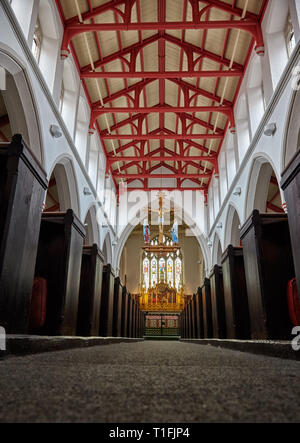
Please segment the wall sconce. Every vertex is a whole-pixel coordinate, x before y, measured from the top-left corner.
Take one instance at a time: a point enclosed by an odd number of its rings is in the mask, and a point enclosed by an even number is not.
[[[108,224],[102,224],[102,228],[108,228]]]
[[[52,136],[52,137],[57,138],[63,137],[62,136],[62,132],[61,128],[57,125],[51,125],[50,128],[50,132]]]
[[[85,195],[92,195],[92,193],[89,188],[85,187],[84,186],[83,193]]]
[[[112,242],[113,247],[114,246],[117,246],[119,244],[117,243],[119,242],[116,241]]]
[[[211,241],[208,241],[207,244],[208,247],[211,248],[213,246]]]
[[[242,192],[242,191],[241,187],[237,187],[233,193],[234,196],[240,196]]]
[[[217,224],[217,229],[222,229],[223,227],[223,226],[222,222],[221,222]]]
[[[277,127],[276,123],[269,123],[271,124],[267,124],[264,129],[264,135],[268,136],[272,136],[276,133],[277,129]]]

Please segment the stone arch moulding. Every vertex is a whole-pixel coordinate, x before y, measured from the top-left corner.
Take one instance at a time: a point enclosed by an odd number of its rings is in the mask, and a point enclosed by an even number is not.
[[[114,254],[113,266],[116,272],[116,275],[118,275],[120,264],[121,257],[125,244],[131,233],[138,224],[138,219],[133,218],[127,225],[122,232],[117,245],[115,249]],[[185,213],[184,216],[185,221],[189,226],[191,230],[195,236],[199,244],[202,253],[204,258],[205,266],[205,270],[208,272],[211,266],[211,259],[210,252],[207,245],[207,239],[203,233],[197,227],[196,229],[193,227],[194,223],[190,216]],[[147,207],[147,206],[140,210],[143,212]]]
[[[91,204],[86,213],[84,219],[83,217],[84,223],[88,223],[88,226],[86,227],[88,242],[91,245],[95,243],[100,249],[100,238],[99,227],[97,221],[97,210],[94,204]]]
[[[56,180],[59,197],[61,211],[65,211],[71,208],[80,219],[80,203],[79,198],[78,187],[76,178],[73,166],[72,159],[66,155],[62,155],[55,161],[49,174],[49,179],[53,173]]]
[[[36,157],[43,166],[45,165],[45,160],[42,146],[39,116],[38,110],[31,85],[24,66],[17,55],[7,48],[4,44],[0,43],[0,66],[5,69],[8,74],[6,78],[7,82],[7,87],[6,91],[2,91],[4,100],[6,106],[10,121],[12,133],[20,133]]]
[[[213,243],[212,256],[212,264],[213,266],[218,264],[220,267],[221,263],[222,251],[221,240],[218,234],[216,232],[215,234]]]
[[[241,225],[241,218],[239,212],[236,207],[232,202],[230,202],[228,208],[226,219],[225,228],[225,235],[224,246],[225,246],[224,250],[231,244],[234,246],[238,246],[238,241],[237,234],[239,235],[238,230],[237,232],[238,227],[235,222],[236,222],[236,216],[238,220],[238,225]]]
[[[254,209],[258,209],[261,213],[266,211],[266,204],[269,186],[268,185],[270,181],[273,171],[275,173],[278,183],[280,183],[278,172],[271,158],[265,154],[260,153],[255,156],[253,160],[248,179],[247,184],[245,199],[244,219],[246,220],[251,214]]]
[[[113,265],[112,245],[111,237],[109,231],[108,231],[105,237],[102,248],[102,252],[104,256],[104,263],[107,264],[111,264],[114,270],[115,268]]]
[[[297,152],[300,148],[300,122],[299,118],[300,112],[300,90],[296,90],[298,91],[293,92],[290,104],[289,111],[287,114],[284,138],[282,150],[282,156],[281,160],[282,164],[282,172],[288,165]]]

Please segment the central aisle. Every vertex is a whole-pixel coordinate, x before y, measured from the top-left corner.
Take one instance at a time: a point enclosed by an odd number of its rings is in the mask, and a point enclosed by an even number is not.
[[[33,422],[50,421],[127,422],[206,422],[229,421],[300,421],[300,363],[296,362],[248,354],[206,346],[174,342],[145,341],[131,344],[125,343],[75,350],[54,352],[22,357],[11,357],[0,361],[0,422],[28,421]]]

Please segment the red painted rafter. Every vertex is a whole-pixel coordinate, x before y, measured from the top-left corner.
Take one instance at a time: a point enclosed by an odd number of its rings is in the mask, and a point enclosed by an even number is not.
[[[210,70],[206,71],[173,71],[159,72],[147,71],[125,72],[121,71],[117,72],[109,71],[111,72],[95,72],[97,71],[89,72],[85,72],[81,74],[81,78],[122,78],[120,79],[128,78],[132,79],[139,78],[146,79],[150,78],[157,79],[163,78],[164,79],[192,78],[203,78],[226,77],[243,77],[243,73],[241,71],[233,70]]]
[[[230,20],[204,21],[196,22],[192,21],[176,22],[167,22],[163,21],[136,23],[138,22],[128,23],[110,23],[70,24],[65,26],[65,29],[62,44],[62,49],[63,53],[68,52],[68,46],[73,38],[78,35],[86,32],[125,31],[144,31],[155,30],[159,31],[176,30],[181,30],[230,29],[239,29],[250,33],[256,41],[258,47],[263,46],[263,38],[261,28],[258,19],[246,19],[242,20]]]
[[[205,49],[201,49],[197,46],[179,39],[171,35],[169,35],[163,32],[156,34],[141,41],[107,56],[102,59],[95,62],[94,64],[95,70],[107,64],[117,60],[121,60],[125,62],[130,71],[134,71],[137,56],[141,50],[147,46],[156,42],[167,41],[178,46],[184,51],[187,56],[190,67],[194,66],[197,61],[193,61],[193,55],[195,54],[199,56],[213,61],[225,67],[230,67],[230,60],[225,57],[221,57]],[[232,68],[243,73],[243,66],[235,62],[232,67]],[[81,73],[89,72],[92,68],[91,65],[86,65],[81,69]],[[128,60],[124,57],[130,54],[130,60]]]
[[[109,1],[102,5],[95,8],[91,11],[91,10],[82,13],[82,17],[83,21],[85,21],[95,17],[106,12],[110,10],[116,10],[117,7],[129,3],[128,0],[112,0],[114,1]],[[243,13],[243,9],[235,7],[233,8],[227,3],[217,0],[200,0],[204,3],[207,3],[208,6],[218,9],[241,18]],[[73,23],[78,23],[79,20],[77,15],[72,17],[64,22],[69,25]],[[246,18],[251,19],[256,19],[257,15],[247,11]],[[193,5],[193,3],[199,3],[199,1],[189,0],[190,4]]]
[[[159,178],[157,179],[172,178],[181,178],[186,179],[193,178],[197,179],[206,178],[210,178],[210,174],[209,173],[205,174],[157,174],[150,173],[142,174],[124,174],[116,173],[114,174],[116,178],[131,179],[142,179],[140,178],[146,179],[144,178],[152,179]]]
[[[235,126],[234,120],[233,109],[232,107],[224,106],[188,106],[178,107],[172,106],[159,105],[148,108],[146,107],[131,107],[127,108],[115,107],[105,107],[94,109],[92,109],[90,127],[92,128],[94,123],[98,117],[106,113],[133,113],[144,114],[157,113],[161,114],[170,113],[195,113],[218,112],[226,115],[230,122],[232,128]]]
[[[229,121],[226,126],[234,127],[233,105],[224,99],[224,106],[212,106],[216,103],[220,105],[221,98],[216,96],[217,84],[214,93],[206,91],[181,79],[184,78],[194,78],[213,77],[217,79],[228,76],[238,76],[240,86],[244,72],[244,67],[235,63],[232,70],[222,70],[229,66],[230,61],[225,58],[227,43],[221,56],[201,49],[205,47],[205,43],[199,48],[173,36],[166,33],[168,29],[182,29],[183,33],[186,29],[228,29],[227,36],[231,29],[242,29],[251,33],[258,46],[263,46],[260,24],[262,10],[258,16],[247,12],[244,20],[232,20],[233,15],[241,18],[243,11],[236,7],[236,1],[233,5],[217,0],[185,0],[185,6],[190,3],[193,13],[193,20],[188,22],[184,21],[171,23],[165,21],[165,0],[158,0],[158,18],[156,23],[141,23],[139,11],[139,0],[113,1],[92,9],[90,0],[88,0],[90,7],[88,12],[81,14],[84,21],[95,17],[109,10],[114,11],[115,23],[99,23],[79,24],[77,16],[66,21],[64,41],[82,32],[105,30],[116,30],[119,42],[119,51],[95,63],[96,69],[116,59],[121,59],[123,72],[90,72],[91,67],[87,66],[80,69],[83,82],[88,78],[103,78],[106,82],[110,78],[124,78],[126,88],[109,95],[103,99],[104,105],[111,103],[118,98],[124,96],[127,100],[128,108],[109,107],[97,108],[99,102],[92,105],[91,127],[94,123],[102,140],[115,139],[119,141],[125,139],[132,140],[125,145],[117,147],[116,154],[133,147],[137,156],[134,158],[123,156],[121,161],[128,162],[119,169],[123,170],[133,166],[140,168],[138,157],[143,159],[143,173],[147,172],[146,165],[163,159],[177,163],[178,169],[174,168],[179,187],[182,171],[189,165],[203,170],[202,166],[195,161],[209,161],[207,157],[199,155],[189,158],[189,149],[193,147],[205,153],[210,152],[207,147],[194,142],[193,140],[214,138],[223,140],[225,130],[218,128],[211,134],[215,126],[210,123],[213,112],[223,113]],[[165,71],[164,61],[165,41],[181,46],[181,52],[187,55],[188,71]],[[141,65],[141,72],[136,72],[135,63],[137,55],[143,56],[143,48],[158,40],[159,52],[159,72],[146,72]],[[165,105],[165,80],[174,81],[181,89],[186,96],[185,107],[171,107]],[[145,107],[140,109],[138,98],[142,92],[146,101],[145,86],[155,80],[159,80],[160,90],[160,105],[149,108],[144,100]],[[181,119],[183,128],[188,128],[189,133],[184,129],[180,135],[173,134],[164,127],[164,114],[168,113],[176,113],[177,119]],[[120,41],[120,30],[135,30],[139,31],[139,41],[134,48],[122,48]],[[146,135],[141,132],[143,118],[147,119],[151,112],[158,112],[160,116],[159,128],[149,134],[148,126]],[[208,12],[213,7],[229,13],[230,20],[214,22],[206,18],[202,21],[202,12]],[[219,63],[219,71],[195,71],[196,66],[205,56]],[[111,128],[100,130],[97,120],[99,116],[107,112],[113,114],[114,124]],[[169,138],[173,139],[180,147],[179,159],[172,150],[173,157],[168,156],[162,141]],[[201,107],[191,106],[192,100],[201,95],[212,101],[211,106]],[[149,141],[155,138],[161,138],[159,155],[156,159],[150,151]],[[142,30],[154,29],[160,32],[147,39],[142,39]],[[206,134],[196,135],[191,134],[194,125],[200,125],[206,129]],[[131,10],[135,3],[139,17],[136,23],[131,23]],[[210,112],[208,121],[203,121],[195,116],[195,112]],[[121,122],[116,122],[115,115],[125,112],[131,117]],[[119,129],[128,125],[132,134],[118,136]],[[126,78],[144,79],[138,82],[139,86],[126,84]],[[184,93],[185,89],[195,93],[191,96]],[[199,12],[199,7],[204,3],[208,5]],[[145,154],[145,140],[148,145],[148,154]],[[147,188],[147,174],[144,178],[144,187]],[[125,11],[117,9],[120,5],[125,5]],[[121,178],[112,170],[114,179]],[[125,58],[126,54],[130,54],[130,61]],[[113,136],[109,135],[112,131],[118,131]],[[58,8],[62,17],[62,7]],[[185,162],[185,166],[181,168],[181,162]],[[137,111],[140,115],[133,115]],[[194,54],[200,55],[197,59]],[[175,177],[169,174],[168,178]]]

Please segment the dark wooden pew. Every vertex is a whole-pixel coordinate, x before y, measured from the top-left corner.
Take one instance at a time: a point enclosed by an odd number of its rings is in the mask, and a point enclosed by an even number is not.
[[[6,333],[28,333],[30,306],[41,218],[43,201],[48,184],[45,171],[22,139],[21,135],[14,135],[11,143],[0,143],[0,325],[6,329]]]
[[[123,286],[121,282],[120,277],[116,277],[114,283],[114,295],[113,316],[113,336],[116,337],[121,337],[121,333],[122,313],[122,300]]]
[[[127,319],[128,317],[127,324],[127,334],[126,336],[130,338],[132,337],[132,308],[133,302],[131,294],[129,292],[128,297],[128,312]]]
[[[187,308],[187,338],[190,339],[192,338],[192,314],[191,299],[188,303]]]
[[[114,273],[110,264],[106,264],[108,265],[104,265],[103,270],[102,291],[101,296],[100,319],[99,335],[105,337],[113,337],[113,318],[114,296],[114,281],[115,277]]]
[[[191,338],[197,338],[197,331],[196,314],[196,304],[195,300],[196,296],[194,293],[191,302]]]
[[[222,269],[219,265],[215,265],[210,275],[211,300],[212,308],[213,337],[213,338],[224,339],[226,338],[226,327],[225,308],[224,297],[223,278]]]
[[[233,247],[231,244],[224,253],[222,257],[223,280],[224,288],[225,310],[226,315],[227,337],[229,339],[240,339],[245,340],[251,338],[250,323],[246,280],[244,264],[243,251],[242,247]]]
[[[244,258],[252,338],[257,339],[287,339],[291,337],[292,327],[289,316],[287,298],[287,285],[289,280],[293,278],[295,274],[292,255],[288,221],[286,214],[261,214],[256,209],[242,228],[241,232],[244,254]]]
[[[196,314],[195,312],[196,318],[196,326],[197,334],[196,338],[201,339],[205,338],[204,337],[204,331],[203,310],[203,304],[202,293],[202,289],[199,287],[195,296],[195,308]]]
[[[38,248],[35,271],[36,276],[46,279],[47,283],[47,304],[46,321],[40,332],[41,334],[56,335],[76,335],[77,316],[82,256],[83,239],[85,235],[84,227],[71,209],[64,213],[43,213],[40,230]]]
[[[132,320],[131,337],[134,338],[136,337],[136,304],[135,300],[132,295],[132,302],[131,306],[132,312]]]
[[[77,324],[77,335],[82,336],[99,336],[99,324],[102,283],[103,261],[103,256],[97,245],[95,244],[92,246],[83,246],[81,269],[79,297]]]
[[[287,205],[289,226],[291,239],[292,250],[296,276],[299,300],[300,300],[300,215],[299,217],[300,211],[300,150],[299,150],[284,171],[282,175],[281,187],[283,188]]]
[[[121,325],[121,337],[127,337],[128,331],[127,327],[128,323],[128,294],[127,290],[125,286],[123,286],[122,291],[122,306]]]
[[[141,327],[141,337],[144,337],[145,333],[145,314],[144,312],[140,313],[142,314],[141,317],[142,322]]]
[[[204,281],[204,285],[202,288],[202,292],[203,314],[204,334],[204,338],[212,338],[213,336],[212,312],[211,292],[210,285],[210,280],[206,278]]]

